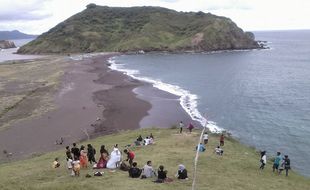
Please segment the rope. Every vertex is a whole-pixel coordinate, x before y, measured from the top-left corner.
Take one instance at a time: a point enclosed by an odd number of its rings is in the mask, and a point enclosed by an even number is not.
[[[206,120],[205,126],[204,126],[199,139],[197,146],[196,155],[194,161],[194,170],[193,179],[192,186],[191,190],[195,190],[196,180],[197,166],[199,155],[199,151],[198,147],[201,141],[202,141],[203,135],[205,132],[205,131],[207,128],[208,121]]]

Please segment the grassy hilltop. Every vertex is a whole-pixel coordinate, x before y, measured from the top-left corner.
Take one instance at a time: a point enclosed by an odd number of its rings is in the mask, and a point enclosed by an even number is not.
[[[147,160],[152,160],[155,169],[162,164],[168,171],[168,176],[174,179],[173,183],[165,184],[156,184],[151,181],[155,179],[133,179],[129,178],[127,173],[119,170],[115,172],[110,172],[105,168],[103,177],[97,177],[85,178],[86,173],[93,174],[93,169],[82,170],[80,177],[70,177],[65,165],[65,151],[63,150],[46,154],[26,160],[4,164],[0,165],[0,190],[33,189],[69,190],[100,189],[131,190],[142,189],[140,190],[150,189],[154,190],[167,189],[189,190],[191,188],[193,169],[193,161],[195,154],[194,148],[199,137],[199,131],[195,131],[192,135],[188,134],[179,135],[176,130],[168,129],[141,129],[133,131],[125,131],[121,133],[97,138],[88,142],[84,142],[80,144],[92,143],[98,152],[101,144],[104,144],[111,150],[112,145],[118,142],[121,149],[126,145],[132,142],[140,134],[144,136],[148,135],[152,132],[155,137],[156,144],[150,146],[132,149],[136,152],[136,159],[139,167],[143,167]],[[307,190],[310,186],[310,180],[290,171],[289,177],[281,176],[272,173],[271,169],[272,163],[268,162],[264,171],[259,171],[259,154],[253,149],[244,146],[232,139],[227,139],[224,148],[224,156],[221,157],[214,154],[213,151],[218,142],[218,136],[211,135],[206,152],[200,154],[198,168],[197,189],[203,190],[207,189],[218,190],[228,189],[241,190],[264,190],[268,189],[279,190]],[[179,181],[174,177],[179,163],[183,164],[188,168],[190,180],[186,181]],[[61,162],[61,167],[56,169],[51,168],[51,163],[55,157],[59,157]]]
[[[197,12],[181,12],[159,7],[135,7],[127,8],[100,6],[93,4],[89,4],[85,10],[69,18],[40,36],[35,40],[20,48],[17,53],[30,53],[34,54],[47,53],[97,52],[100,51],[114,51],[121,52],[142,50],[147,51],[206,51],[236,49],[250,49],[259,47],[252,33],[248,32],[243,32],[230,18],[220,17],[209,13]]]

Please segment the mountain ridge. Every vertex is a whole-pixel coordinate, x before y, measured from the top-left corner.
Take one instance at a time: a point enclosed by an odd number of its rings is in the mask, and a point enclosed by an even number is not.
[[[17,30],[14,30],[10,31],[0,31],[0,40],[6,40],[21,39],[25,39],[34,38],[38,36],[38,35],[27,34],[19,31]]]
[[[173,52],[180,51],[205,51],[228,50],[261,48],[255,40],[254,34],[249,32],[245,32],[234,23],[231,19],[214,15],[210,13],[198,12],[178,12],[167,8],[146,6],[142,7],[129,7],[131,8],[99,6],[90,3],[85,10],[72,16],[41,35],[37,39],[22,47],[18,51],[18,53],[33,53],[37,54],[46,53],[70,53],[93,52],[105,51],[126,52],[143,50],[144,51],[169,51]]]

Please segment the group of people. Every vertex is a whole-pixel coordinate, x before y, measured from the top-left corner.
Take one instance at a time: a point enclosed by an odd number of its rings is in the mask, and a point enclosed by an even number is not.
[[[153,169],[152,163],[149,159],[142,169],[138,168],[137,166],[137,162],[133,162],[132,167],[130,167],[129,171],[128,169],[129,177],[134,178],[139,178],[143,179],[157,177],[157,179],[153,182],[159,183],[170,182],[174,181],[171,178],[167,177],[168,170],[164,170],[164,166],[162,165],[160,165],[157,171]],[[180,164],[177,171],[176,176],[179,179],[184,180],[188,179],[187,171],[184,165]]]
[[[184,121],[180,121],[179,126],[179,133],[183,133],[183,129],[185,126],[183,122]],[[194,125],[190,122],[187,127],[188,131],[191,133],[194,128]]]
[[[203,143],[201,142],[197,147],[196,145],[196,150],[198,150],[200,152],[204,152],[206,149],[205,144],[206,146],[209,140],[208,139],[208,134],[206,131],[203,135]],[[214,150],[214,151],[217,155],[222,156],[224,152],[223,148],[222,148],[224,145],[224,134],[221,134],[219,144]]]
[[[152,161],[147,161],[146,165],[142,169],[138,168],[137,163],[138,162],[134,162],[135,157],[135,153],[126,146],[124,150],[124,160],[122,160],[122,154],[118,147],[118,143],[113,146],[113,150],[109,153],[105,146],[106,145],[101,145],[100,151],[100,155],[98,161],[96,159],[96,149],[90,144],[87,145],[87,149],[83,144],[79,149],[76,143],[73,143],[71,148],[68,146],[66,146],[66,153],[67,167],[70,172],[70,176],[80,176],[80,170],[83,168],[88,168],[90,164],[93,169],[104,169],[102,168],[114,169],[118,168],[124,171],[128,171],[129,177],[134,178],[141,178],[141,179],[157,177],[157,179],[153,182],[160,183],[169,182],[173,181],[171,178],[167,177],[167,171],[162,164],[159,166],[158,170],[154,170],[152,165]],[[144,146],[154,144],[154,137],[152,133],[150,135],[144,138],[140,135],[138,137],[131,146]],[[180,164],[176,176],[179,179],[188,179],[187,171],[184,165]],[[52,164],[53,168],[57,168],[61,166],[58,158],[56,158]],[[97,176],[98,172],[95,172],[94,175]],[[99,171],[99,176],[103,175]],[[126,164],[128,161],[128,165]]]
[[[291,169],[290,164],[290,160],[288,156],[289,155],[284,155],[284,158],[281,154],[281,152],[277,152],[276,156],[274,160],[272,170],[273,168],[273,172],[275,172],[279,175],[281,174],[284,169],[286,172],[286,176],[288,176],[288,171]],[[260,161],[261,165],[260,164],[260,168],[262,171],[267,163],[267,160],[266,151],[262,151],[261,153],[261,157]]]

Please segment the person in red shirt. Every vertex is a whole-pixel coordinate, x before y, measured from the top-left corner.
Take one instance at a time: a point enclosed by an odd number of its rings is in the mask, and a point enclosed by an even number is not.
[[[126,149],[125,148],[124,153],[127,154],[127,159],[125,160],[130,162],[129,163],[130,167],[132,167],[132,164],[135,157],[135,155],[133,151]]]
[[[220,146],[224,146],[224,135],[223,133],[220,137]]]
[[[189,123],[188,127],[190,134],[192,131],[192,130],[194,127],[192,123]]]

